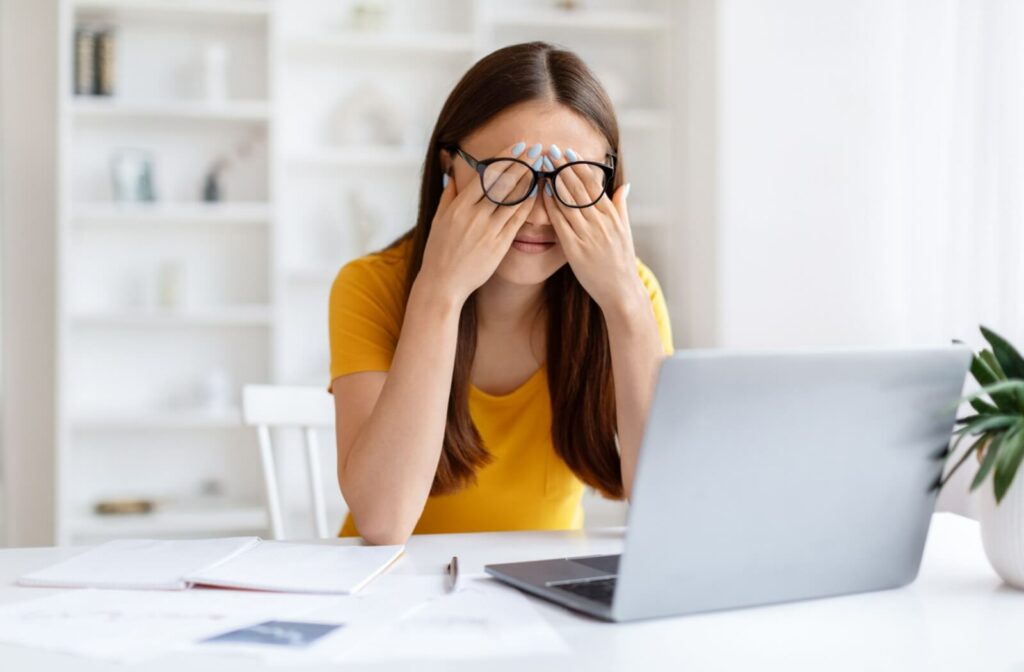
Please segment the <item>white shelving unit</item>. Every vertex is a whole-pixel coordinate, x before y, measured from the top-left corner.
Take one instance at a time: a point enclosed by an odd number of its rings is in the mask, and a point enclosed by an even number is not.
[[[247,382],[328,385],[327,298],[334,276],[344,262],[385,245],[413,225],[426,142],[441,105],[454,83],[476,59],[505,44],[541,38],[580,52],[609,89],[619,113],[624,165],[633,185],[630,203],[638,254],[666,281],[672,161],[668,155],[674,117],[667,82],[673,10],[669,0],[588,0],[569,12],[551,0],[506,3],[495,0],[394,0],[362,4],[386,8],[374,27],[358,25],[353,0],[62,0],[60,263],[60,445],[58,453],[59,532],[62,543],[92,541],[115,536],[191,536],[266,532],[254,433],[241,426],[236,390]],[[117,30],[118,90],[112,98],[72,96],[73,32],[80,23],[111,25]],[[114,203],[110,183],[110,158],[119,148],[144,148],[155,157],[158,201],[139,204]],[[395,111],[401,137],[386,145],[339,135],[339,109],[368,95]],[[199,85],[203,49],[213,41],[227,46],[228,98],[207,102]],[[200,201],[202,178],[212,161],[242,142],[254,147],[224,181],[225,200],[212,204]],[[96,500],[140,496],[160,503],[154,514],[114,517],[90,514]],[[236,391],[229,403],[208,410],[187,399],[221,368]],[[302,509],[306,500],[302,468],[280,458],[287,505]],[[160,301],[160,273],[170,263],[186,297],[170,307]],[[333,461],[333,438],[323,437],[326,463]],[[337,493],[330,466],[324,468],[329,493]],[[344,502],[335,494],[331,513],[340,518]],[[373,224],[370,237],[360,232],[359,216]]]

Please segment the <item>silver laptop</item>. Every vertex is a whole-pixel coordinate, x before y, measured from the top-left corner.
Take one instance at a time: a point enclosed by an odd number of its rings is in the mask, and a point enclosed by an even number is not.
[[[741,353],[722,351],[681,351],[662,363],[642,446],[622,555],[567,558],[486,566],[487,573],[520,589],[600,618],[620,621],[709,611],[893,588],[910,583],[917,575],[955,415],[954,403],[961,391],[972,354],[965,346],[931,348]]]

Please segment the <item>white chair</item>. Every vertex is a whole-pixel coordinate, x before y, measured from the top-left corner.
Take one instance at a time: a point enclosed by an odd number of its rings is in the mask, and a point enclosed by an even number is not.
[[[284,539],[283,516],[270,429],[296,428],[301,430],[304,438],[306,463],[310,486],[311,507],[316,532],[319,538],[328,538],[326,510],[322,481],[316,429],[334,428],[334,398],[321,387],[258,385],[248,385],[243,388],[243,418],[245,425],[256,426],[264,477],[271,532],[274,539]]]

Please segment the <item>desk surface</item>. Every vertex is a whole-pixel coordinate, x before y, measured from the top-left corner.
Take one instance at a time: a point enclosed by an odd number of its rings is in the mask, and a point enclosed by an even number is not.
[[[992,670],[1024,672],[1024,593],[1004,586],[986,563],[976,523],[947,513],[934,516],[919,579],[909,587],[898,590],[760,608],[626,624],[605,624],[535,600],[542,614],[559,631],[575,654],[573,658],[505,659],[485,662],[488,671],[557,669],[618,670],[660,669],[725,670],[756,669],[815,670],[928,670]],[[409,542],[407,557],[391,571],[403,574],[440,574],[442,565],[456,552],[463,572],[480,572],[484,564],[551,557],[619,552],[622,542],[621,529],[572,532],[533,532],[414,536]],[[12,586],[15,576],[81,552],[73,547],[0,550],[0,604],[56,592]],[[0,644],[0,658],[4,670],[125,670],[126,666]],[[253,660],[218,658],[215,663],[193,653],[165,657],[139,666],[149,670],[252,670]],[[480,669],[481,660],[456,663],[415,664],[416,669]],[[373,670],[411,669],[408,663],[366,666]],[[337,669],[329,666],[309,666],[301,670]]]

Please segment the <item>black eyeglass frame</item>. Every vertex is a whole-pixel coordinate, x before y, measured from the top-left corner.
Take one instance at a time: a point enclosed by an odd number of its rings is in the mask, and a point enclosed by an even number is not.
[[[579,205],[566,202],[558,193],[558,189],[552,187],[551,191],[562,204],[568,207],[579,209],[594,206],[607,193],[609,185],[614,183],[616,153],[608,151],[605,156],[610,164],[591,161],[573,161],[560,166],[552,171],[536,170],[528,163],[520,159],[512,157],[497,157],[481,160],[476,159],[467,153],[458,145],[452,145],[445,148],[452,156],[459,155],[479,175],[484,195],[493,203],[500,206],[513,206],[525,201],[533,192],[542,177],[548,180],[549,184],[554,185],[554,180],[558,173],[565,169],[580,165],[590,165],[600,168],[605,176],[602,186],[602,191],[594,201],[585,205]],[[488,166],[499,161],[511,161],[519,163],[532,173],[532,179],[525,195],[516,200],[508,202],[501,202],[491,198],[487,191],[487,186],[484,181],[484,174]]]

